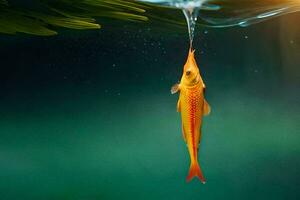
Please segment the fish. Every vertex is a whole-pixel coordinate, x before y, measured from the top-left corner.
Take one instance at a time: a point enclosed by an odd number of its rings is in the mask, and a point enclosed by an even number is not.
[[[194,177],[198,177],[203,184],[205,184],[206,180],[203,174],[198,161],[198,149],[201,138],[201,132],[202,120],[203,116],[210,115],[211,109],[204,97],[205,89],[206,87],[203,81],[197,64],[195,58],[195,51],[190,47],[188,57],[183,69],[183,73],[180,82],[172,86],[171,90],[171,94],[180,93],[179,98],[177,104],[177,111],[181,113],[182,128],[182,132],[183,138],[187,146],[190,157],[190,167],[188,175],[185,181],[190,182]]]

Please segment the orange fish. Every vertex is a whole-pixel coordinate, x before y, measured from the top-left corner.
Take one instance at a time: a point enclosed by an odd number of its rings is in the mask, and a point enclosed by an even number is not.
[[[189,182],[192,178],[196,176],[200,179],[203,184],[205,184],[205,179],[199,165],[198,160],[198,147],[201,137],[201,133],[202,117],[210,113],[210,107],[204,98],[205,85],[201,77],[200,72],[194,57],[194,50],[190,49],[189,52],[188,58],[186,62],[181,80],[179,84],[175,84],[171,89],[171,93],[174,94],[179,91],[180,93],[179,99],[177,105],[177,111],[181,112],[182,124],[182,130],[184,141],[186,142],[190,156],[191,163],[189,173],[186,179]]]

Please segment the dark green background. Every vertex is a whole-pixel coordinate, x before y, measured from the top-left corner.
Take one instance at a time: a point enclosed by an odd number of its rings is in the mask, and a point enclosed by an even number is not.
[[[207,86],[207,99],[212,108],[212,114],[204,119],[202,143],[200,147],[199,160],[208,183],[204,186],[196,179],[187,184],[185,180],[189,166],[188,152],[181,136],[180,116],[176,111],[177,95],[170,95],[170,87],[179,80],[188,50],[188,37],[185,27],[174,27],[156,23],[135,23],[107,21],[100,31],[61,31],[59,36],[42,38],[19,34],[15,36],[0,35],[0,90],[0,199],[44,200],[149,199],[300,199],[300,193],[300,145],[299,125],[300,43],[299,14],[294,14],[245,28],[213,29],[198,27],[195,40],[196,56],[204,80]]]

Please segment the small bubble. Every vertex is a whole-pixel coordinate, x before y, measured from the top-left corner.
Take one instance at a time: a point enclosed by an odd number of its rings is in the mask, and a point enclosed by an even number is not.
[[[248,36],[246,35],[243,37],[246,39],[248,39]]]

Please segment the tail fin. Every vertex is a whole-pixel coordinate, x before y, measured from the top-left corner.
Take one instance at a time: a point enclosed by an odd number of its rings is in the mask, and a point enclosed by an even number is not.
[[[186,179],[187,182],[190,182],[196,175],[200,180],[204,185],[206,182],[206,181],[201,170],[199,165],[198,162],[192,162],[190,166],[189,174],[188,175]]]

